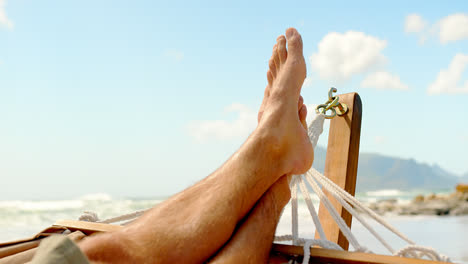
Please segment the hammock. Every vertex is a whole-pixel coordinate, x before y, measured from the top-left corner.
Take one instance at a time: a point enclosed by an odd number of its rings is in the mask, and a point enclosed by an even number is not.
[[[323,189],[327,191],[355,218],[392,254],[396,256],[422,259],[424,258],[437,261],[451,262],[449,257],[438,253],[433,249],[429,247],[419,246],[403,234],[393,227],[380,216],[364,205],[351,195],[312,167],[306,174],[293,176],[290,184],[291,190],[292,226],[292,235],[275,237],[275,241],[292,241],[294,245],[303,245],[304,249],[304,256],[303,263],[308,263],[310,255],[309,247],[316,246],[329,249],[344,250],[337,244],[327,240],[322,226],[311,199],[309,190],[306,186],[306,181],[320,199],[321,203],[325,206],[345,237],[357,252],[374,253],[358,243],[356,238],[331,203],[327,196],[324,194]],[[313,221],[316,227],[320,239],[306,239],[298,237],[298,195],[297,191],[298,187],[302,193]],[[362,212],[376,221],[408,243],[408,245],[398,250],[394,250],[366,221],[354,208],[358,209]],[[309,137],[315,150],[319,136],[323,130],[323,126],[326,116],[322,113],[318,113],[309,126]]]
[[[362,204],[353,197],[356,177],[359,146],[361,112],[359,96],[355,93],[342,95],[342,103],[338,96],[332,96],[336,89],[332,88],[329,92],[329,100],[316,108],[318,113],[309,126],[308,134],[314,148],[323,130],[323,125],[326,118],[331,119],[337,116],[342,116],[332,120],[329,136],[329,144],[327,154],[327,164],[325,170],[328,178],[313,168],[303,175],[294,175],[291,179],[292,234],[283,236],[275,237],[275,242],[291,241],[293,245],[273,244],[270,260],[280,255],[280,260],[293,261],[302,259],[302,263],[308,263],[313,260],[322,263],[435,263],[438,261],[451,262],[447,256],[437,253],[434,249],[417,245],[403,234],[389,224],[380,216]],[[0,264],[7,263],[23,263],[32,259],[35,249],[42,239],[52,234],[68,234],[73,240],[77,241],[96,232],[105,232],[114,231],[131,222],[143,214],[147,210],[142,210],[104,220],[100,220],[95,212],[84,212],[78,221],[66,220],[60,221],[29,239],[0,244]],[[393,256],[386,256],[374,254],[366,247],[360,244],[350,230],[351,222],[351,216],[361,223]],[[298,188],[302,194],[316,228],[316,234],[315,239],[307,239],[299,237],[298,222]],[[366,221],[363,215],[373,219],[405,241],[408,245],[398,250],[393,249]],[[310,188],[320,199],[321,205],[317,214],[310,196]],[[329,156],[338,159],[333,161],[327,170]],[[348,247],[348,241],[353,248],[353,252],[346,251]],[[330,226],[333,220],[337,226]],[[346,183],[340,182],[345,177]],[[345,173],[340,167],[345,167]],[[117,222],[121,225],[112,225]],[[328,198],[333,197],[334,202]],[[326,223],[325,229],[322,223]]]
[[[293,175],[290,183],[291,193],[292,223],[292,234],[274,237],[276,242],[292,241],[293,245],[299,246],[303,246],[304,257],[302,263],[308,263],[310,256],[310,248],[316,246],[323,248],[344,251],[343,247],[334,242],[327,240],[325,233],[312,201],[309,190],[311,188],[320,199],[321,203],[328,211],[333,220],[336,222],[341,232],[356,252],[373,253],[372,251],[361,245],[352,233],[350,228],[337,211],[323,190],[325,190],[356,219],[394,256],[422,259],[426,259],[436,261],[451,262],[449,257],[441,254],[429,247],[419,246],[387,222],[379,215],[364,205],[351,195],[325,176],[312,167],[308,172],[302,175]],[[319,138],[322,133],[325,119],[331,119],[338,115],[342,115],[346,114],[348,110],[348,106],[339,102],[339,97],[332,94],[337,90],[332,87],[329,92],[329,98],[327,102],[317,107],[317,114],[310,124],[308,130],[308,134],[314,150],[316,146]],[[302,194],[316,228],[316,231],[318,235],[318,239],[307,239],[299,237],[298,226],[298,187]],[[380,234],[375,231],[361,215],[364,214],[383,226],[407,243],[408,245],[398,250],[393,249]],[[94,212],[85,212],[78,220],[108,224],[113,223],[120,223],[124,225],[131,222],[136,218],[143,214],[144,210],[104,220],[100,220]],[[327,114],[328,110],[332,114]]]

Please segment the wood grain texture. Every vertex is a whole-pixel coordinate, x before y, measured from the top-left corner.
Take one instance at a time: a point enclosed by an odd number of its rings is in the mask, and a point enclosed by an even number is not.
[[[59,227],[64,227],[70,230],[71,231],[76,231],[78,230],[82,232],[86,235],[90,235],[97,232],[107,232],[120,230],[123,227],[119,225],[106,224],[82,221],[70,220],[59,220],[53,225]]]
[[[35,240],[21,243],[5,247],[1,248],[0,249],[0,258],[1,258],[19,253],[30,249],[35,248],[39,245],[41,240],[39,239],[37,240]]]
[[[0,257],[0,264],[21,264],[29,262],[32,260],[37,250],[37,244],[36,247],[34,247],[29,249],[23,248],[26,250],[4,257]],[[86,236],[82,233],[83,232],[77,231],[74,232],[67,235],[72,241],[77,242]],[[23,242],[25,243],[36,242],[40,243],[43,239],[37,239],[39,240],[35,240],[28,242]]]
[[[354,196],[356,183],[358,162],[362,112],[362,104],[358,93],[349,93],[347,94],[339,95],[340,102],[348,105],[349,109],[347,113],[343,116],[337,116],[331,120],[330,126],[327,153],[324,174],[326,176],[339,186]],[[325,233],[327,239],[340,245],[343,249],[347,250],[349,245],[347,240],[340,231],[338,226],[322,203],[319,208],[319,217],[324,229]],[[330,194],[325,191],[325,193],[339,214],[344,220],[349,227],[351,227],[352,217]],[[318,232],[314,235],[318,239]]]

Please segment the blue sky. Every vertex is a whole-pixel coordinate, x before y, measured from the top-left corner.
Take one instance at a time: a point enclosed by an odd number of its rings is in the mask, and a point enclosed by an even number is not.
[[[308,76],[302,92],[307,105],[323,103],[330,85],[337,87],[340,93],[356,91],[361,95],[364,110],[361,143],[361,150],[437,164],[455,174],[467,173],[468,121],[466,106],[468,90],[468,6],[465,1],[447,1],[440,3],[421,1],[363,1],[348,3],[341,1],[314,2],[310,1],[265,1],[261,2],[237,1],[230,3],[219,1],[190,2],[172,1],[60,1],[0,0],[0,171],[3,181],[0,199],[41,199],[73,197],[89,193],[103,192],[118,196],[165,196],[189,186],[215,170],[242,142],[255,126],[255,117],[266,83],[267,63],[277,36],[290,26],[296,27],[303,36]],[[319,143],[324,146],[327,140],[324,136]]]

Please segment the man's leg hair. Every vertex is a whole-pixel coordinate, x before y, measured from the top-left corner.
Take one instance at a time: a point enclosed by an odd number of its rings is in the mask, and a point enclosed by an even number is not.
[[[277,225],[284,207],[288,202],[290,198],[290,193],[288,177],[283,176],[266,192],[248,215],[244,219],[236,230],[233,236],[229,241],[209,263],[266,263],[268,259],[275,233]],[[269,65],[270,68],[267,73],[268,84],[265,90],[265,97],[259,111],[258,120],[260,122],[263,111],[264,103],[268,97],[275,78],[271,72],[278,72],[281,66],[280,55],[287,55],[285,44],[286,40],[284,36],[280,36],[273,48],[273,53]],[[301,95],[298,102],[298,112],[299,118],[305,129],[307,129],[306,121],[307,109],[304,103]]]
[[[205,261],[218,251],[231,237],[239,221],[243,219],[265,192],[284,175],[305,173],[310,167],[313,160],[313,151],[305,129],[298,114],[298,106],[301,88],[306,74],[304,58],[302,54],[302,39],[295,29],[290,28],[285,32],[289,51],[278,55],[278,59],[280,67],[276,67],[267,98],[262,105],[261,119],[258,126],[241,147],[218,169],[205,179],[172,197],[150,210],[133,223],[119,231],[95,236],[83,241],[80,246],[91,261],[101,262],[164,263],[176,261],[182,263],[199,263]]]

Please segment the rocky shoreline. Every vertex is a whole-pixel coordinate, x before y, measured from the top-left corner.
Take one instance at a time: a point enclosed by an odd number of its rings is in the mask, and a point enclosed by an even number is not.
[[[368,205],[371,209],[380,214],[384,214],[389,213],[401,215],[451,215],[455,216],[464,215],[468,215],[468,185],[460,184],[456,186],[455,192],[448,194],[431,194],[426,196],[420,195],[416,196],[413,200],[407,203],[402,203],[395,199],[391,199],[383,200],[371,203]]]

